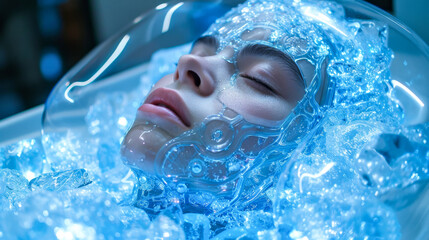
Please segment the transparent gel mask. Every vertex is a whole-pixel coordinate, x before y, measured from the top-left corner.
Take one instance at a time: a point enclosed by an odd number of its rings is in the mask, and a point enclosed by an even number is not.
[[[216,82],[215,94],[220,107],[220,112],[206,118],[194,128],[167,142],[156,154],[154,165],[155,175],[163,181],[167,187],[180,195],[179,199],[189,199],[203,192],[211,195],[210,212],[218,211],[214,205],[227,201],[229,206],[241,198],[240,202],[249,201],[273,184],[273,178],[305,135],[317,124],[321,116],[320,106],[329,105],[332,100],[333,85],[324,73],[326,62],[330,53],[329,40],[317,26],[305,20],[296,8],[283,8],[277,9],[274,3],[267,4],[257,1],[242,5],[217,21],[204,35],[217,37],[218,43],[214,56],[197,51],[190,54],[199,54],[199,57],[215,57],[220,58],[233,69],[229,77]],[[287,84],[278,89],[282,90],[274,99],[282,98],[286,104],[276,117],[265,115],[257,109],[253,112],[243,110],[243,104],[236,100],[247,101],[237,95],[249,88],[247,81],[252,80],[242,74],[249,64],[247,55],[243,56],[242,51],[250,46],[269,47],[272,51],[282,53],[294,63],[295,69],[288,67],[283,72],[284,79],[276,78],[277,84]],[[277,55],[273,57],[262,54],[261,58],[269,57],[273,63],[282,62]],[[270,101],[265,101],[265,108],[270,108]],[[279,15],[283,17],[273,19],[272,15]],[[248,182],[254,180],[254,185]],[[248,18],[254,19],[248,22]],[[250,103],[253,99],[247,99]]]

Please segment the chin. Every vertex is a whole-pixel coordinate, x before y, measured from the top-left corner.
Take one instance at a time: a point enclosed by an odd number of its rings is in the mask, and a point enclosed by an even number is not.
[[[151,174],[155,174],[155,158],[157,153],[165,143],[166,143],[173,138],[160,128],[150,124],[143,124],[139,125],[134,125],[129,131],[125,137],[122,143],[121,148],[121,152],[122,158],[125,164],[131,167],[139,169]]]

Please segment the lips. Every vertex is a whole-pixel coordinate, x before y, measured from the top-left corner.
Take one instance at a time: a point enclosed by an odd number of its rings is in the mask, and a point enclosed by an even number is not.
[[[158,88],[151,93],[147,98],[143,104],[143,105],[139,107],[138,111],[146,117],[151,119],[145,119],[150,121],[155,119],[154,123],[162,126],[163,125],[171,123],[181,126],[183,128],[188,128],[191,126],[190,115],[189,111],[186,106],[183,100],[180,96],[175,90],[163,88]],[[168,120],[166,124],[164,120]],[[157,117],[159,121],[156,121]],[[166,128],[171,128],[167,126]]]

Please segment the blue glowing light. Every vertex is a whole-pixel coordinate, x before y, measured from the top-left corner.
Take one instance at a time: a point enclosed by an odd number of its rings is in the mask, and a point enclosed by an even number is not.
[[[57,78],[61,75],[63,69],[63,65],[61,57],[57,51],[55,50],[49,50],[42,54],[40,61],[40,71],[44,78],[51,81]]]

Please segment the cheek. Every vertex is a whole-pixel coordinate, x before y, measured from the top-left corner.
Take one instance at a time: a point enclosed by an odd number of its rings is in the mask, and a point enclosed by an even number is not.
[[[169,74],[163,77],[155,83],[153,87],[152,86],[152,90],[153,90],[160,87],[164,87],[173,83],[174,81],[174,74]]]
[[[193,94],[189,94],[183,93],[182,95],[186,100],[187,105],[190,110],[192,117],[193,126],[195,126],[199,124],[204,121],[204,119],[210,116],[217,114],[221,112],[223,106],[221,102],[213,95],[209,97],[202,98],[197,96]]]
[[[293,107],[293,105],[282,99],[272,97],[253,95],[240,91],[229,91],[221,94],[221,98],[222,102],[228,107],[232,109],[244,117],[248,121],[252,123],[261,125],[266,126],[276,126],[289,115]]]

